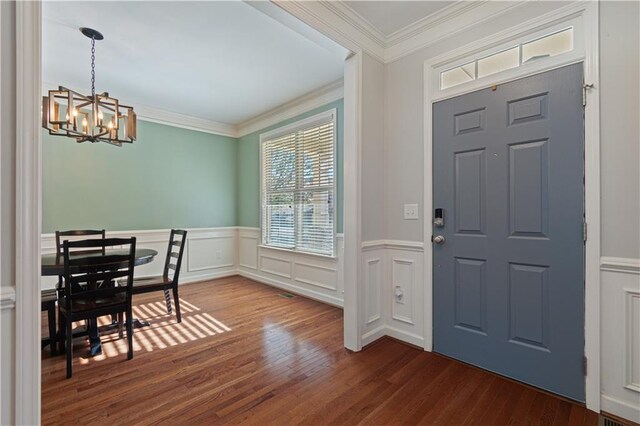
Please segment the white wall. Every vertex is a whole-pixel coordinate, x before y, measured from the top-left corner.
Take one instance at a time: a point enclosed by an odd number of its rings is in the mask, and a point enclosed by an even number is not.
[[[600,7],[600,64],[601,136],[602,246],[601,277],[601,371],[602,409],[606,411],[640,423],[640,166],[640,2],[601,2]]]
[[[362,73],[362,195],[362,241],[383,239],[385,234],[384,201],[384,157],[385,153],[384,136],[384,65],[367,54],[363,54]]]
[[[15,373],[15,308],[11,300],[14,296],[15,271],[14,267],[15,259],[14,253],[15,239],[15,104],[15,3],[2,1],[0,5],[0,49],[2,58],[0,72],[1,85],[0,124],[0,228],[0,396],[0,424],[13,424],[15,417]]]
[[[620,2],[606,1],[600,3],[600,66],[601,134],[602,248],[602,255],[607,256],[639,259],[640,256],[640,147],[640,2]]]

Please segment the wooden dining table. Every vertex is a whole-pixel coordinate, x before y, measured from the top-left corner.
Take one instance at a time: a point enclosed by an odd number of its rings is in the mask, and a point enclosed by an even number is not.
[[[89,321],[87,326],[73,331],[73,337],[77,337],[83,335],[88,335],[90,342],[90,351],[91,355],[96,355],[102,352],[99,334],[100,332],[111,331],[119,326],[115,323],[100,327]],[[64,255],[56,253],[47,253],[41,255],[41,276],[64,276]],[[70,259],[78,259],[90,257],[116,255],[126,255],[130,253],[127,249],[107,249],[104,253],[100,250],[84,251],[77,251],[70,254]],[[134,266],[140,266],[152,262],[158,253],[156,250],[145,248],[136,248]],[[139,328],[149,325],[149,323],[134,318],[134,327]]]

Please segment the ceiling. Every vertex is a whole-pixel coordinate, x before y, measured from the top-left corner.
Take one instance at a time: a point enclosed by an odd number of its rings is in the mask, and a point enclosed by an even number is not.
[[[385,35],[388,36],[401,29],[439,11],[440,10],[455,3],[455,1],[424,1],[344,1],[345,4]]]
[[[317,36],[305,36],[301,30],[294,31],[263,10],[269,3],[257,8],[240,1],[208,2],[60,2],[46,1],[43,5],[43,80],[45,87],[62,85],[83,93],[90,92],[90,41],[78,31],[79,27],[92,27],[102,32],[106,39],[96,42],[96,92],[107,91],[126,105],[145,106],[221,123],[238,124],[339,79],[343,76],[344,55],[339,55],[339,49],[329,47],[333,42],[328,39],[318,42]]]

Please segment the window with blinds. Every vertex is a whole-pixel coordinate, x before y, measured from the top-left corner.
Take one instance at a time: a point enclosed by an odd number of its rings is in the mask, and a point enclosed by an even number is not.
[[[325,113],[261,136],[262,202],[262,244],[269,246],[325,255],[334,255],[335,173],[335,111],[330,114]]]

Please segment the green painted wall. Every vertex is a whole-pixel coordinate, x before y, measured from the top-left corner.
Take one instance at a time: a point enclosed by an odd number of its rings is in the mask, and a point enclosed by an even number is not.
[[[135,143],[118,148],[105,144],[76,143],[71,139],[52,136],[43,130],[43,151],[42,162],[43,184],[42,231],[49,234],[55,230],[93,228],[112,230],[137,230],[179,227],[189,228],[227,226],[260,227],[259,170],[259,134],[333,108],[337,108],[337,230],[342,233],[343,177],[343,100],[339,100],[290,119],[237,139],[143,121],[138,121],[138,139]]]
[[[71,139],[43,134],[43,152],[42,161],[43,183],[42,231],[47,233],[62,229],[103,228],[110,230],[135,230],[180,227],[236,226],[237,163],[237,139],[147,122],[138,121],[138,139],[135,143],[119,148],[102,143],[93,144],[89,143],[78,144]]]
[[[343,100],[341,99],[279,123],[240,138],[238,142],[238,166],[237,171],[238,175],[237,182],[238,187],[237,210],[237,226],[260,227],[260,187],[259,164],[259,138],[260,134],[333,108],[337,108],[337,157],[336,162],[337,174],[337,194],[336,201],[337,213],[336,218],[337,232],[343,232],[343,166],[344,128]]]

